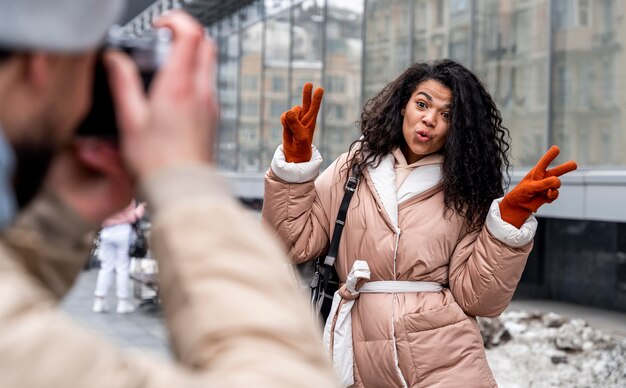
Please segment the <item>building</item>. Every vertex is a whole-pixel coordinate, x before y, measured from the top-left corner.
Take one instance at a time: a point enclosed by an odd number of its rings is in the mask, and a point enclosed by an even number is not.
[[[540,230],[517,294],[551,298],[626,311],[626,207],[620,202],[626,198],[626,66],[626,2],[614,0],[256,0],[221,2],[208,0],[158,1],[126,26],[131,32],[140,33],[150,19],[167,8],[182,7],[199,16],[220,47],[218,84],[222,109],[218,146],[219,166],[231,180],[240,197],[262,198],[262,177],[281,138],[280,114],[299,102],[301,86],[308,80],[325,87],[326,93],[318,121],[315,142],[328,164],[360,136],[356,125],[363,104],[412,62],[452,57],[472,69],[484,81],[498,105],[512,137],[513,186],[552,144],[558,144],[563,152],[557,161],[576,159],[581,169],[564,177],[560,200],[539,210]]]

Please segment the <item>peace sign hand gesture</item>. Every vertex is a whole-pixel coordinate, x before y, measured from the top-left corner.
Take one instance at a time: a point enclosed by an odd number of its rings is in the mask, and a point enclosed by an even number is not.
[[[536,212],[541,205],[552,202],[558,198],[561,182],[558,177],[562,175],[577,169],[577,164],[573,161],[566,162],[551,169],[547,169],[550,164],[560,153],[560,149],[556,146],[552,146],[549,150],[519,183],[515,188],[505,195],[500,205],[501,216],[503,220],[519,229],[522,226],[531,213]]]
[[[319,111],[324,90],[321,88],[317,88],[311,97],[313,87],[312,83],[308,82],[303,86],[303,101],[301,106],[297,105],[290,110],[282,114],[281,118],[281,122],[283,126],[283,150],[287,162],[292,162],[296,163],[307,162],[312,158],[312,150],[311,146],[314,133],[317,116]]]

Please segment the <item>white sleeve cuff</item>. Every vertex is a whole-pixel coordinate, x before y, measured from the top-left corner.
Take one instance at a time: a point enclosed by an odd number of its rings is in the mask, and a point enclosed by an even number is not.
[[[299,163],[287,162],[283,150],[282,144],[278,146],[271,163],[271,170],[281,179],[290,183],[302,183],[310,181],[316,178],[320,171],[323,160],[321,155],[314,145],[312,145],[312,156],[310,161]]]
[[[521,247],[531,242],[535,235],[538,223],[535,217],[531,214],[524,224],[519,229],[503,220],[502,221],[499,205],[503,198],[498,198],[493,201],[489,210],[486,221],[486,225],[488,229],[496,239],[512,247]]]

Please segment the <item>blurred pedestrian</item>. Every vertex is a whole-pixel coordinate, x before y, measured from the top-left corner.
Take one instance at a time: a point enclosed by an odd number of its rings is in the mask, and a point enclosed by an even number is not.
[[[108,291],[112,284],[114,273],[116,281],[116,295],[118,300],[116,312],[121,314],[134,312],[134,305],[129,300],[129,271],[130,265],[129,248],[133,238],[137,238],[134,234],[133,224],[142,218],[145,212],[144,203],[137,204],[134,198],[127,208],[105,220],[100,235],[99,259],[101,263],[94,292],[95,298],[92,310],[97,313],[103,313],[109,310],[106,298]]]
[[[117,143],[100,138],[80,138],[73,133],[90,107],[94,70],[105,32],[123,10],[123,0],[0,0],[0,325],[0,387],[228,387],[329,387],[338,386],[306,307],[292,286],[280,247],[234,199],[213,164],[213,149],[218,115],[215,85],[216,47],[204,37],[203,27],[181,10],[160,17],[153,26],[171,30],[172,42],[166,63],[158,71],[146,95],[135,63],[124,53],[107,51],[102,58],[109,76],[119,130]],[[126,352],[74,322],[57,306],[83,269],[95,232],[105,219],[125,208],[135,195],[135,185],[151,208],[151,249],[159,264],[159,290],[173,356],[167,360]]]
[[[312,96],[312,84],[305,84],[302,104],[282,114],[283,144],[277,149],[266,177],[263,217],[288,245],[293,260],[299,263],[316,258],[327,251],[348,177],[353,174],[361,179],[349,207],[335,265],[341,283],[345,283],[357,267],[363,273],[357,285],[342,285],[326,325],[325,339],[344,384],[360,387],[493,387],[497,386],[487,362],[475,316],[497,316],[508,306],[532,247],[537,221],[531,213],[557,198],[561,175],[577,168],[573,161],[547,170],[559,151],[554,146],[513,190],[504,196],[504,174],[508,169],[509,132],[502,124],[501,114],[480,80],[463,66],[448,59],[429,63],[415,63],[367,102],[359,124],[363,136],[318,176],[323,159],[311,142],[324,90],[318,88]],[[341,308],[352,305],[351,312]]]

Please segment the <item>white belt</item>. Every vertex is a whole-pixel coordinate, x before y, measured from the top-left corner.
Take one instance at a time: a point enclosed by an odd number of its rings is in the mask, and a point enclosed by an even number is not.
[[[332,363],[343,385],[347,387],[354,384],[353,371],[353,364],[354,360],[352,338],[352,329],[351,310],[356,300],[343,300],[337,291],[333,299],[333,304],[324,331],[324,345],[327,351],[332,354]],[[365,261],[356,260],[346,280],[346,289],[354,295],[361,293],[406,293],[429,292],[438,292],[444,289],[442,285],[435,282],[413,281],[380,281],[366,282],[360,289],[355,291],[356,283],[361,279],[367,280],[371,277],[369,267]]]
[[[397,293],[438,292],[442,290],[443,286],[439,283],[435,282],[417,281],[372,281],[364,284],[358,291],[361,293]]]

